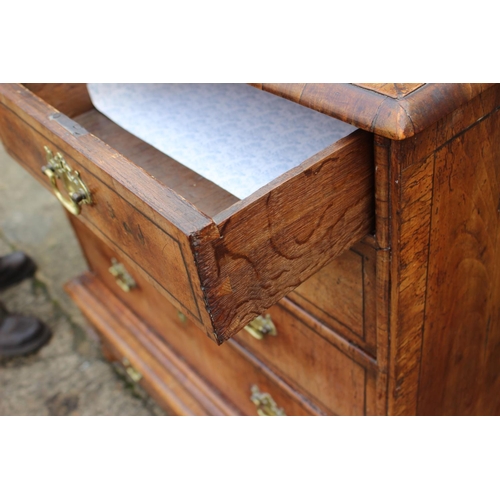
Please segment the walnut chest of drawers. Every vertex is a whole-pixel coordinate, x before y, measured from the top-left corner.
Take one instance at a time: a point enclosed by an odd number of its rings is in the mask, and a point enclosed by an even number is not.
[[[104,353],[171,413],[187,415],[483,415],[500,413],[500,88],[497,84],[253,84],[263,96],[267,92],[359,127],[242,201],[121,128],[94,108],[84,84],[0,84],[0,137],[7,151],[58,197],[67,210],[90,270],[67,284],[67,290],[100,334]]]

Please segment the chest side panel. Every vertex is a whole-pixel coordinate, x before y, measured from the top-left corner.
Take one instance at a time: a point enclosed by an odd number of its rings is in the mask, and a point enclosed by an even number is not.
[[[448,143],[436,153],[427,293],[427,303],[423,339],[418,408],[418,413],[426,415],[500,415],[500,112],[497,111]]]
[[[451,312],[452,294],[469,276],[468,272],[456,274],[447,268],[450,256],[456,253],[465,257],[467,251],[456,235],[469,230],[464,220],[473,217],[474,203],[465,201],[478,188],[473,186],[481,174],[479,161],[494,165],[495,147],[492,143],[493,124],[488,131],[483,124],[500,104],[500,93],[497,86],[491,88],[420,134],[404,141],[393,141],[390,147],[390,159],[391,165],[389,182],[391,223],[389,237],[391,257],[390,326],[388,408],[390,414],[415,414],[422,411],[417,399],[427,397],[425,385],[442,384],[436,382],[437,373],[425,375],[426,370],[443,363],[450,355],[449,344],[456,335],[453,325],[447,323],[453,314],[453,324],[467,323],[467,307],[488,318],[487,308],[480,312],[476,305],[464,303],[464,308],[456,307]],[[428,335],[440,336],[442,344],[431,346]],[[440,413],[438,400],[429,401],[428,411],[432,405]],[[461,344],[461,355],[466,355],[467,345]],[[450,172],[455,172],[456,182],[451,182]],[[486,243],[493,253],[496,243]],[[452,183],[441,182],[443,176]],[[495,229],[490,221],[488,231]],[[433,349],[432,359],[426,356]],[[488,273],[497,272],[490,266]],[[485,283],[494,279],[492,274]],[[445,206],[450,218],[443,211]],[[494,177],[490,170],[488,177]],[[480,210],[486,210],[484,203]],[[480,343],[479,337],[473,342]]]

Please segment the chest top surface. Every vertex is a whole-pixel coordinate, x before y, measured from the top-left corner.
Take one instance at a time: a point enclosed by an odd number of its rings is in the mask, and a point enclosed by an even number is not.
[[[360,128],[390,139],[401,140],[415,135],[483,92],[494,84],[436,83],[377,83],[373,84],[359,83],[354,84],[320,83],[313,84],[293,83],[282,84],[268,83],[251,84],[252,85],[344,121]]]

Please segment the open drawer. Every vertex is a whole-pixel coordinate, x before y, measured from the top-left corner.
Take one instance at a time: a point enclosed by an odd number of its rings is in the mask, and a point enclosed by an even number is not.
[[[0,137],[8,152],[61,199],[93,231],[120,249],[143,269],[153,285],[220,344],[372,230],[374,214],[373,199],[373,168],[371,135],[360,130],[340,139],[241,200],[123,129],[94,109],[84,84],[1,84],[0,89]],[[83,184],[69,179],[77,171]],[[62,169],[58,177],[54,175],[56,162]],[[47,149],[53,154],[52,160],[48,164]]]

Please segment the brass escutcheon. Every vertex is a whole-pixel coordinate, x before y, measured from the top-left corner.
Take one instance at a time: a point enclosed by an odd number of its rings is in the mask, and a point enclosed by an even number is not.
[[[123,264],[118,262],[115,258],[111,259],[112,266],[108,269],[111,274],[115,277],[115,280],[119,287],[125,292],[130,292],[131,289],[136,288],[137,285],[135,281],[125,268]]]
[[[257,316],[254,320],[244,327],[245,332],[246,331],[255,338],[259,340],[263,339],[267,336],[277,336],[277,330],[269,314],[265,316]]]
[[[252,402],[256,405],[257,409],[257,414],[260,416],[287,416],[282,408],[279,408],[271,396],[267,393],[262,393],[257,385],[253,385],[251,388],[251,394],[250,398]]]
[[[50,180],[53,191],[56,196],[61,203],[68,211],[74,215],[79,215],[82,204],[92,205],[92,198],[89,190],[82,180],[78,171],[72,169],[66,162],[61,153],[58,152],[54,155],[48,147],[44,146],[47,158],[47,165],[42,167],[42,171]],[[69,197],[65,197],[61,192],[58,185],[58,179],[62,182],[63,186]]]

